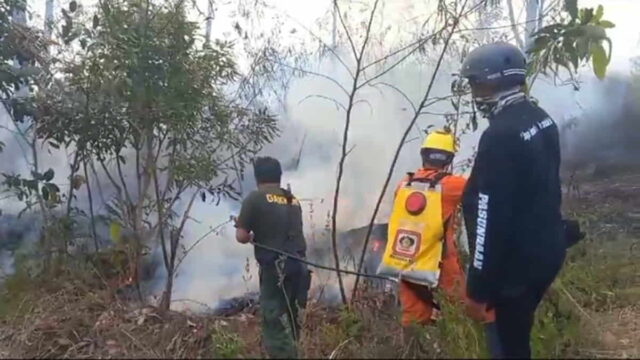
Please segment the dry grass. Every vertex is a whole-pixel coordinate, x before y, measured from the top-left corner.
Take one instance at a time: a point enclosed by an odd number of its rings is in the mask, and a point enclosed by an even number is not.
[[[0,345],[3,353],[13,357],[36,358],[68,357],[75,358],[117,358],[125,356],[131,358],[158,358],[167,357],[188,358],[205,356],[211,340],[207,329],[216,323],[217,319],[190,316],[177,313],[168,313],[161,316],[151,306],[135,309],[115,300],[109,299],[105,290],[92,289],[79,281],[68,281],[55,290],[46,288],[26,296],[13,316],[6,317],[2,322],[2,332]]]

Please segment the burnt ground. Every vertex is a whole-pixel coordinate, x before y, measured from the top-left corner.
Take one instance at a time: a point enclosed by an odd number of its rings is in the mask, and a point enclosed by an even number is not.
[[[622,172],[609,168],[599,170],[595,167],[584,173],[575,175],[578,180],[574,184],[568,183],[565,196],[565,212],[579,218],[588,233],[588,238],[584,243],[571,250],[570,255],[575,262],[584,261],[582,269],[576,266],[575,270],[583,270],[584,281],[593,282],[581,291],[575,291],[584,298],[577,300],[583,314],[583,327],[584,343],[575,350],[575,355],[583,357],[629,357],[636,358],[640,357],[640,265],[637,260],[640,250],[640,170],[625,168]],[[565,272],[573,270],[570,266]]]

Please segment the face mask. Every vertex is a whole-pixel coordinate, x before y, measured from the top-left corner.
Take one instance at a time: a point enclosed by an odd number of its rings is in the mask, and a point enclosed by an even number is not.
[[[497,108],[501,108],[506,105],[513,102],[518,100],[525,96],[524,92],[519,88],[514,88],[509,90],[498,93],[492,96],[482,97],[474,97],[473,101],[475,105],[479,112],[481,112],[484,117],[488,117],[492,113],[498,111]]]
[[[483,98],[477,97],[473,99],[473,100],[475,108],[481,113],[483,117],[488,117],[488,116],[493,110],[497,104],[497,100],[493,99]]]

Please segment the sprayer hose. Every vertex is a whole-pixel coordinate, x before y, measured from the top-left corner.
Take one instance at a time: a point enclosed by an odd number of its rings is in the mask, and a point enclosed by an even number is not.
[[[362,273],[354,271],[342,269],[338,269],[333,267],[321,265],[316,263],[314,263],[300,257],[293,255],[272,247],[262,244],[256,243],[250,240],[250,243],[256,246],[279,254],[295,260],[306,264],[316,268],[337,272],[371,278],[379,279],[388,281],[397,282],[397,280],[395,279],[378,275]]]

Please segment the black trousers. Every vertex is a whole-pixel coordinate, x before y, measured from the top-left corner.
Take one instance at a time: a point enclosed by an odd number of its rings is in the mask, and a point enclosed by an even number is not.
[[[534,319],[535,312],[544,294],[552,282],[534,286],[530,286],[508,297],[503,297],[495,303],[496,323],[498,337],[503,358],[512,358],[527,359],[531,358],[530,337]]]

